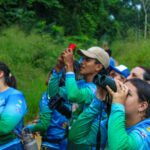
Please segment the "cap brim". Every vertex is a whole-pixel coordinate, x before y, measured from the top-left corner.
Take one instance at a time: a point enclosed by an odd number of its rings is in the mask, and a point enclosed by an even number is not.
[[[120,74],[122,74],[122,72],[116,68],[112,66],[112,68],[111,69]]]
[[[131,72],[127,69],[123,70],[125,71],[121,71],[117,68],[115,67],[117,66],[111,66],[110,64],[109,68],[110,66],[110,70],[113,70],[118,73],[124,76],[124,77],[128,77],[128,76],[130,73]]]

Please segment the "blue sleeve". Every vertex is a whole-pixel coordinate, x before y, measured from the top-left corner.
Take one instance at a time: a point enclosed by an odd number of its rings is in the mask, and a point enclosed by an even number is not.
[[[3,111],[0,116],[0,135],[4,135],[9,133],[13,130],[14,130],[16,126],[23,118],[27,111],[27,107],[26,102],[24,96],[20,93],[18,94],[10,95],[8,98],[6,105]]]

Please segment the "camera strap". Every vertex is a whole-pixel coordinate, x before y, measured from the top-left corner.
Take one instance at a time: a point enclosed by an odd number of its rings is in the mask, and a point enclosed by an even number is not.
[[[98,119],[98,129],[96,141],[96,150],[100,150],[101,142],[101,130],[100,129],[102,116],[103,104],[100,105],[100,111],[101,109]]]
[[[107,92],[105,100],[107,106],[106,110],[108,117],[109,117],[111,109],[112,100],[108,92]]]

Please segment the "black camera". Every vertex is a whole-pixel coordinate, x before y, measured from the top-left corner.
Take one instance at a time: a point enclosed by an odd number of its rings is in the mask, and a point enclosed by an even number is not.
[[[105,89],[106,89],[107,84],[112,90],[116,92],[117,89],[114,79],[110,77],[111,76],[97,74],[94,78],[93,81],[96,85],[101,87]]]
[[[49,108],[52,109],[56,109],[56,110],[67,118],[69,118],[67,119],[71,118],[72,113],[72,109],[71,104],[65,102],[65,99],[58,94],[56,94],[56,95],[50,98],[49,103]]]
[[[111,76],[97,74],[94,78],[93,81],[96,85],[105,89],[106,89],[107,84],[115,93],[117,90],[116,84],[114,80],[114,79],[110,77]],[[106,111],[109,117],[111,109],[112,99],[108,93],[107,92],[105,99],[106,107]]]

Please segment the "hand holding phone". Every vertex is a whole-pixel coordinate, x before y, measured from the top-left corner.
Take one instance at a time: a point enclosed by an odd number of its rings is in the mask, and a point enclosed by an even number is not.
[[[76,46],[76,44],[72,43],[70,45],[69,43],[68,49],[69,49],[73,51],[75,50]]]

